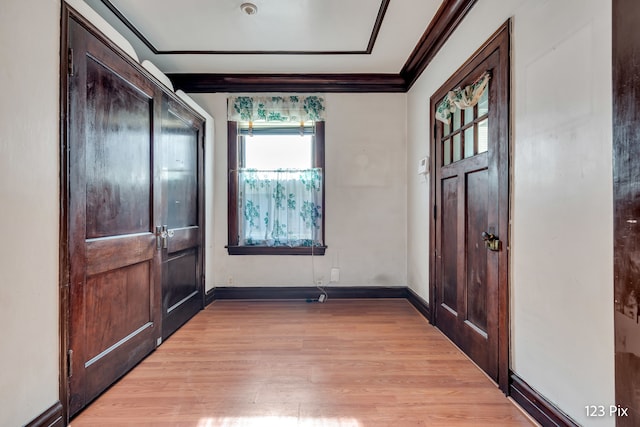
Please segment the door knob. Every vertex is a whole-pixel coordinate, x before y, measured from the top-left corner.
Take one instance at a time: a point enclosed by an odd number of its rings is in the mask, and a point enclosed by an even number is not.
[[[496,238],[494,234],[484,231],[483,233],[482,231],[482,237],[484,241],[492,241]]]
[[[167,240],[174,235],[173,230],[168,230],[167,225],[163,225],[161,226],[156,226],[156,231],[157,247],[158,249],[163,248],[167,248],[168,244]]]
[[[485,243],[485,245],[489,250],[494,251],[499,251],[500,249],[500,240],[493,233],[489,233],[485,231],[486,232],[482,232],[482,238]]]

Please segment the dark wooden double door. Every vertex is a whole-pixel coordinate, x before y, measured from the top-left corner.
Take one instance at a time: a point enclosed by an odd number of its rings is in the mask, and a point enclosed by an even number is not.
[[[68,341],[69,379],[69,415],[76,413],[141,360],[203,306],[202,279],[202,228],[203,120],[153,81],[139,68],[72,18],[68,24],[69,55],[73,64],[67,76],[67,115],[66,162],[69,293]]]
[[[508,36],[508,26],[504,25],[432,98],[432,112],[451,89],[469,86],[488,72],[490,76],[489,85],[475,107],[455,111],[449,124],[438,122],[432,117],[434,139],[432,147],[433,183],[432,202],[435,207],[431,225],[432,271],[430,293],[432,304],[432,321],[506,392],[508,385],[508,321],[507,258],[508,236]]]

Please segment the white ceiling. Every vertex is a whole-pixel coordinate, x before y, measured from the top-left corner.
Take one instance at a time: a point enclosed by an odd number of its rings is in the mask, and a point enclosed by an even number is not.
[[[252,0],[258,6],[258,13],[250,16],[239,10],[244,0],[84,0],[131,42],[141,59],[148,59],[167,73],[398,73],[422,35],[443,0],[390,0],[376,40],[369,54],[367,50],[383,0]],[[109,1],[155,49],[155,53],[104,4]],[[198,52],[188,54],[166,53],[172,51]],[[285,52],[289,54],[274,54],[269,52]]]

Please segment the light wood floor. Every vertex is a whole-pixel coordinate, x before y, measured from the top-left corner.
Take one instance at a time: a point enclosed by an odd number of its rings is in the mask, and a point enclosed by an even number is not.
[[[532,426],[531,422],[502,394],[496,386],[437,330],[431,326],[405,299],[381,300],[329,300],[323,304],[297,301],[275,302],[216,301],[177,332],[151,355],[71,422],[72,427],[133,425],[210,427],[217,426],[273,427],[307,426],[339,427],[406,426]]]

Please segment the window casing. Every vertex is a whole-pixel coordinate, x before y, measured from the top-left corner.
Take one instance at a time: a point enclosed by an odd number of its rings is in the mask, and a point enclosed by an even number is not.
[[[312,134],[311,153],[311,167],[319,171],[322,176],[321,183],[321,200],[319,212],[315,212],[319,228],[319,235],[316,235],[316,244],[311,244],[303,238],[301,244],[291,245],[287,243],[271,245],[252,243],[251,238],[241,225],[244,219],[241,205],[241,184],[239,178],[242,169],[245,165],[244,140],[248,131],[237,122],[229,121],[228,126],[228,252],[232,255],[324,255],[325,249],[325,209],[324,172],[325,168],[324,133],[324,121],[315,122],[313,126],[302,127],[270,127],[266,129],[254,128],[252,131],[254,135],[258,133],[275,134],[299,133],[302,129],[305,133]]]

